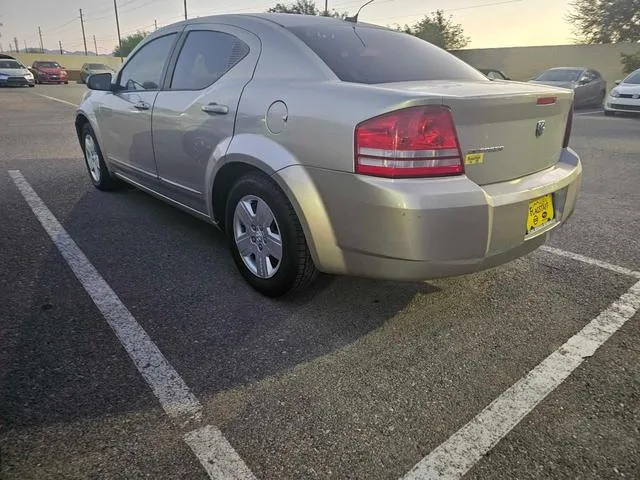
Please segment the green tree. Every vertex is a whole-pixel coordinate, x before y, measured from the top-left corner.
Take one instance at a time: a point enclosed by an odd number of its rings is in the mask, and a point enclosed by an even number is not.
[[[633,54],[625,54],[621,53],[622,60],[621,61],[623,65],[623,73],[629,74],[640,68],[640,51]]]
[[[113,52],[113,56],[120,57],[127,57],[133,50],[148,34],[149,32],[139,31],[135,33],[122,38],[121,46],[116,46]]]
[[[426,15],[419,21],[412,26],[405,25],[405,27],[396,29],[415,36],[447,50],[457,50],[465,47],[470,43],[470,38],[465,36],[463,28],[460,24],[455,23],[452,16],[446,17],[441,9],[430,14]]]
[[[576,0],[571,4],[572,10],[567,17],[573,25],[578,41],[591,44],[625,42],[640,42],[640,0]]]
[[[270,8],[266,11],[273,13],[283,13],[294,14],[327,16],[339,18],[344,18],[349,15],[346,13],[341,13],[334,10],[327,12],[318,8],[313,0],[296,0],[295,3],[288,4],[278,3],[273,7]]]

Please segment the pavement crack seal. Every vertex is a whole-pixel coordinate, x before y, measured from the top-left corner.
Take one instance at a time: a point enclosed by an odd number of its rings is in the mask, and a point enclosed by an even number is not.
[[[202,421],[202,406],[180,376],[170,364],[146,332],[92,264],[49,209],[18,170],[9,170],[9,175],[36,217],[80,283],[104,317],[140,373],[153,392],[168,416],[182,423],[183,429],[187,424]],[[252,480],[254,476],[217,427],[208,425],[183,435],[183,439],[190,447],[212,479]]]
[[[404,476],[402,480],[449,480],[460,479],[546,397],[568,378],[571,373],[590,357],[615,333],[640,310],[640,280],[624,294],[564,344],[535,367],[459,430],[425,457],[408,473]],[[545,251],[593,265],[634,278],[640,278],[640,272],[631,270],[577,254],[549,247],[542,247]]]

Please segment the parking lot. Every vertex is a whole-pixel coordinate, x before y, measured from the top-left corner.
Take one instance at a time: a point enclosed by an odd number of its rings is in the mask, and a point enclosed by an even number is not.
[[[596,110],[576,113],[571,146],[582,156],[585,177],[577,210],[569,223],[554,232],[546,248],[508,265],[465,277],[413,283],[398,283],[349,278],[324,278],[307,293],[274,301],[254,293],[236,272],[222,232],[133,188],[106,194],[91,187],[73,126],[74,108],[87,88],[81,85],[53,86],[0,90],[0,458],[1,479],[119,478],[395,479],[444,478],[495,479],[579,478],[583,479],[640,478],[640,117],[606,117]]]

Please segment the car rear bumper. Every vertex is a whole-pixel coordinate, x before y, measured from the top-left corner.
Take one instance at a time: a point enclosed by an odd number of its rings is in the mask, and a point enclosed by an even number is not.
[[[640,113],[640,99],[626,98],[608,98],[605,104],[605,111],[617,112]]]
[[[549,231],[566,221],[574,210],[580,188],[582,167],[578,156],[568,148],[557,164],[543,171],[512,181],[479,186],[464,176],[433,179],[411,179],[393,180],[299,166],[288,167],[276,173],[275,177],[287,192],[300,216],[317,267],[323,272],[399,280],[419,280],[465,274],[502,264],[533,251],[545,242]],[[526,235],[529,201],[552,193],[556,216],[555,220],[539,231]]]

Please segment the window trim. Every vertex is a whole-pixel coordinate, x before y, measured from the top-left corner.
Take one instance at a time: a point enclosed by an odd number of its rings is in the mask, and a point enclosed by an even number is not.
[[[236,35],[218,29],[204,28],[191,28],[193,29],[184,30],[173,55],[170,62],[170,68],[168,72],[162,89],[163,91],[178,92],[198,92],[206,90],[223,78],[234,68],[247,58],[251,52],[251,46]],[[191,89],[183,88],[179,89],[175,88],[171,88],[171,84],[174,78],[178,60],[189,35],[195,32],[218,33],[230,36],[241,42],[247,47],[247,53],[221,76],[214,80],[209,84],[202,88],[198,89]]]
[[[178,31],[174,31],[153,38],[144,43],[136,50],[135,54],[128,59],[127,60],[120,70],[115,80],[115,93],[148,92],[157,92],[163,90],[166,78],[168,66],[171,62],[177,44],[180,40],[182,32]],[[157,89],[131,90],[121,87],[120,82],[123,74],[126,68],[146,46],[155,41],[172,35],[176,37],[171,46],[167,60],[165,60],[160,76],[160,83]]]

